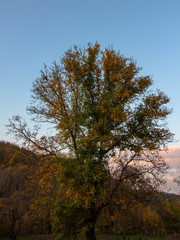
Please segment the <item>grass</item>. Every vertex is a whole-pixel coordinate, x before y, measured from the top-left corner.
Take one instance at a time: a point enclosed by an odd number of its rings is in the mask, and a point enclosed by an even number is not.
[[[170,238],[164,238],[158,237],[157,238],[142,236],[122,236],[110,235],[96,234],[97,240],[165,240]],[[33,236],[17,236],[17,240],[53,240],[56,238],[54,237],[45,235],[41,236],[31,235]],[[83,236],[79,236],[78,240],[85,240],[85,237]],[[0,240],[8,240],[8,237],[0,237]]]
[[[97,235],[97,240],[166,240],[162,238],[156,238],[141,236],[123,236],[107,235]]]

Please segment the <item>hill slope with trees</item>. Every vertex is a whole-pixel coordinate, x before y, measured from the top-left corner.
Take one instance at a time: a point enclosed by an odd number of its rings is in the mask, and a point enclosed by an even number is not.
[[[56,228],[53,223],[52,215],[53,209],[53,202],[57,193],[57,179],[55,179],[58,164],[47,159],[42,159],[34,153],[10,143],[0,142],[0,231],[1,235],[7,235],[12,231],[19,235],[40,234],[51,234],[57,232]],[[144,193],[135,191],[125,186],[118,189],[117,193],[112,200],[112,204],[103,210],[97,221],[96,231],[100,233],[109,234],[140,234],[158,236],[176,232],[180,234],[180,196],[168,194],[149,192],[145,195]]]

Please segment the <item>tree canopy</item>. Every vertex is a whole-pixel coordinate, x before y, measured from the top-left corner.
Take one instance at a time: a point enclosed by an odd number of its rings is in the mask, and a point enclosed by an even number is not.
[[[119,187],[124,186],[134,191],[149,191],[157,187],[162,181],[160,175],[167,170],[167,166],[159,154],[160,150],[166,148],[168,142],[172,141],[172,135],[165,123],[165,119],[171,111],[166,106],[170,99],[160,90],[154,91],[150,89],[153,83],[150,76],[140,76],[141,69],[137,66],[134,60],[125,57],[111,48],[100,50],[100,44],[95,44],[88,44],[88,48],[82,49],[75,46],[67,51],[58,63],[54,62],[49,68],[45,66],[39,78],[34,81],[32,91],[32,105],[26,109],[35,122],[44,122],[52,124],[56,131],[54,136],[43,136],[38,139],[38,131],[31,132],[21,117],[15,116],[11,119],[8,126],[10,131],[15,134],[17,138],[22,139],[32,147],[47,155],[57,159],[60,166],[59,171],[56,172],[59,183],[59,189],[56,202],[54,206],[54,218],[55,224],[64,238],[75,235],[80,232],[85,232],[87,239],[95,240],[95,227],[97,219],[102,209],[111,203]]]

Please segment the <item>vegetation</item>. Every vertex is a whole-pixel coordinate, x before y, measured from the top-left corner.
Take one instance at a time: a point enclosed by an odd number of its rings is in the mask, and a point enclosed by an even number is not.
[[[118,236],[106,235],[98,234],[97,239],[100,240],[167,240],[167,238],[160,237],[160,238],[151,237],[139,236]],[[49,236],[43,236],[45,235],[41,236],[36,235],[32,236],[28,236],[24,237],[25,236],[20,236],[19,235],[18,240],[53,240],[54,238],[48,235]],[[78,238],[79,240],[83,240],[86,239],[82,236],[79,236]],[[7,240],[7,238],[0,237],[0,240]],[[169,238],[168,238],[169,240],[171,239]]]
[[[48,166],[48,159],[44,160],[45,159],[41,160],[40,157],[33,153],[33,152],[9,143],[0,142],[0,151],[1,155],[0,170],[0,234],[4,235],[4,234],[8,235],[12,232],[23,234],[48,234],[52,233],[51,226],[48,209],[47,203],[47,198],[53,195],[53,191],[47,192],[48,186],[43,193],[39,180],[40,175],[44,174],[42,171],[42,165],[45,161]],[[55,186],[55,181],[52,185]],[[50,182],[50,177],[48,181]]]
[[[53,226],[53,222],[50,216],[51,206],[57,192],[57,188],[55,179],[49,181],[50,177],[46,178],[47,174],[50,175],[51,171],[56,172],[49,167],[53,165],[48,159],[43,160],[32,152],[9,143],[0,142],[1,159],[0,170],[0,233],[7,236],[12,231],[19,235],[40,234],[56,234],[56,230]],[[119,191],[119,195],[116,195],[116,202],[102,211],[98,219],[96,227],[96,231],[104,234],[103,239],[111,235],[111,238],[116,239],[112,236],[135,234],[161,236],[169,234],[180,233],[180,196],[175,195],[154,193],[138,199],[135,193],[130,195],[123,191]],[[25,157],[14,161],[12,161],[17,155]],[[44,178],[40,177],[42,173]]]
[[[163,218],[153,206],[149,205],[154,192],[163,184],[162,176],[167,170],[167,166],[158,153],[166,147],[168,142],[172,141],[172,134],[164,122],[167,116],[171,112],[166,106],[170,99],[161,91],[151,92],[152,79],[148,76],[140,76],[140,70],[132,59],[128,59],[112,49],[101,50],[98,44],[89,44],[87,49],[80,49],[76,46],[65,53],[59,64],[55,63],[49,68],[45,67],[41,72],[41,76],[34,81],[32,91],[32,105],[27,109],[29,114],[33,116],[34,121],[40,123],[44,122],[52,124],[55,130],[55,135],[38,137],[38,126],[32,133],[25,122],[20,116],[14,116],[8,125],[9,131],[19,139],[24,140],[24,144],[35,152],[41,160],[41,164],[37,169],[37,178],[31,187],[38,192],[31,206],[35,213],[47,220],[48,232],[54,231],[59,233],[59,238],[64,239],[71,237],[75,238],[77,234],[85,233],[87,240],[95,240],[95,229],[104,231],[117,232],[136,231],[151,234],[153,230],[161,235],[165,230]],[[170,207],[169,213],[175,211]]]

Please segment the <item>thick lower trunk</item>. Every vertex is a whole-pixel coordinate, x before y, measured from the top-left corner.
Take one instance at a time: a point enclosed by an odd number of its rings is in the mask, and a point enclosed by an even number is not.
[[[85,223],[88,225],[85,225],[89,227],[87,231],[85,232],[86,240],[96,240],[95,231],[96,222],[101,211],[106,205],[107,204],[102,204],[102,206],[98,208],[95,205],[95,203],[91,203],[91,208],[89,212],[90,217],[86,219]]]
[[[12,220],[11,229],[11,233],[15,232],[14,231],[15,226],[16,222],[16,219],[14,209],[12,209]]]
[[[48,222],[47,231],[47,232],[49,235],[52,234],[52,227],[50,222]]]
[[[95,231],[95,227],[91,227],[88,231],[86,231],[85,235],[87,240],[96,240]]]
[[[50,219],[50,212],[47,217],[47,232],[48,234],[52,234],[52,227]]]

